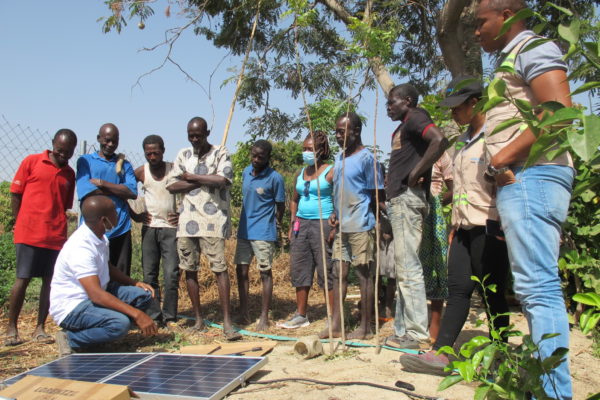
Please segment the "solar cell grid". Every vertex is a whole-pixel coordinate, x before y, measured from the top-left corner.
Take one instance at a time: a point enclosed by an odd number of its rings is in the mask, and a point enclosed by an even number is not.
[[[200,355],[154,353],[114,353],[110,354],[74,354],[54,361],[14,377],[4,382],[8,385],[16,382],[28,374],[39,376],[104,383],[127,385],[143,398],[160,399],[220,399],[259,369],[267,360],[262,357],[204,356]]]
[[[61,358],[16,376],[3,382],[8,385],[12,384],[29,374],[38,376],[49,377],[64,379],[71,379],[89,382],[97,382],[149,356],[149,353],[116,353],[112,354],[75,354],[68,357]]]
[[[239,379],[250,368],[263,359],[259,358],[176,355],[172,354],[160,354],[128,370],[121,373],[105,382],[112,384],[126,384],[137,392],[143,392],[206,398],[211,398],[216,395],[232,382],[239,383]]]

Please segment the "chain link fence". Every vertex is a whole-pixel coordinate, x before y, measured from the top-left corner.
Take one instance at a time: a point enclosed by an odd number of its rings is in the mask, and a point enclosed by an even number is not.
[[[51,149],[51,144],[54,134],[44,131],[19,124],[11,123],[3,114],[0,123],[0,161],[4,167],[0,169],[0,182],[6,181],[11,182],[20,164],[25,157],[31,154],[39,153],[47,149]],[[70,165],[75,171],[77,160],[79,156],[97,151],[97,142],[91,143],[78,137],[78,145],[73,156],[69,162]],[[118,149],[122,152],[126,154],[128,160],[135,168],[144,164],[145,160],[143,153],[141,151],[135,152]]]
[[[0,182],[11,182],[20,164],[25,157],[31,154],[40,153],[47,149],[51,149],[51,144],[54,134],[49,132],[10,122],[2,115],[0,122],[0,161],[4,167],[0,169]],[[98,151],[97,142],[89,143],[81,138],[78,138],[78,145],[73,156],[70,160],[69,165],[76,171],[77,159],[82,155]],[[145,164],[145,158],[142,152],[137,152],[125,151],[118,149],[125,154],[127,159],[132,165],[134,169],[139,166]],[[78,213],[79,209],[78,202],[74,201],[73,211]]]

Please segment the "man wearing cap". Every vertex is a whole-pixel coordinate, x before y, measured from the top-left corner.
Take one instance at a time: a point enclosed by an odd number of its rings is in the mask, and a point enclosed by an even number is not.
[[[453,162],[453,190],[452,229],[450,235],[450,248],[448,260],[448,284],[449,296],[439,333],[431,351],[417,355],[401,355],[400,361],[406,371],[439,375],[448,374],[443,370],[448,363],[448,359],[444,354],[436,355],[437,351],[444,346],[453,346],[468,316],[471,296],[477,284],[470,277],[475,276],[482,280],[487,275],[486,285],[496,285],[496,291],[486,291],[486,300],[490,307],[490,315],[502,315],[494,320],[495,330],[508,326],[509,320],[508,316],[503,314],[509,312],[504,289],[509,267],[507,252],[505,243],[486,230],[486,225],[497,225],[498,217],[495,205],[494,183],[485,179],[484,144],[485,114],[475,112],[475,106],[482,95],[483,87],[477,78],[466,76],[459,76],[451,81],[448,87],[447,96],[439,105],[451,109],[454,121],[461,126],[468,125],[467,129],[456,141]]]
[[[549,357],[557,348],[569,348],[569,325],[558,273],[557,261],[559,254],[561,227],[567,216],[574,174],[571,157],[567,151],[550,160],[543,155],[530,167],[524,168],[532,146],[538,139],[527,126],[515,125],[491,134],[499,124],[513,118],[520,118],[520,113],[512,100],[501,103],[486,113],[487,174],[496,180],[497,188],[497,207],[505,234],[514,278],[514,288],[529,324],[533,341],[540,346],[539,354],[542,359]],[[567,75],[567,67],[556,44],[552,42],[529,46],[540,38],[527,29],[524,19],[514,22],[505,34],[500,34],[503,24],[526,6],[523,0],[500,1],[482,0],[477,9],[477,36],[483,49],[487,52],[499,53],[498,60],[503,70],[497,72],[495,78],[503,80],[506,85],[506,97],[529,102],[535,111],[538,104],[553,101],[568,107],[572,106]],[[547,396],[559,399],[572,399],[572,392],[568,361],[565,356],[565,361],[542,378]],[[554,337],[542,340],[544,334],[560,334]]]
[[[429,209],[426,195],[429,191],[432,165],[438,160],[447,147],[448,141],[435,125],[426,110],[417,107],[419,95],[415,87],[409,84],[402,84],[391,89],[386,103],[388,116],[394,121],[402,121],[392,136],[392,146],[386,195],[390,202],[389,213],[393,231],[397,282],[400,303],[395,316],[395,334],[387,338],[386,345],[403,348],[414,348],[429,347],[428,317],[426,293],[422,267],[419,255],[424,219]]]

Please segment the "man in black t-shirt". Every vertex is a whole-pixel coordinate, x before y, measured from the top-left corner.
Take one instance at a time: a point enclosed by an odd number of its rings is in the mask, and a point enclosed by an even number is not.
[[[386,344],[402,348],[420,348],[429,346],[428,317],[425,286],[422,267],[419,256],[424,218],[429,210],[426,195],[429,191],[432,165],[441,157],[449,142],[435,125],[426,110],[417,107],[419,94],[413,85],[402,84],[395,87],[390,91],[386,105],[388,116],[394,121],[402,121],[392,136],[392,146],[386,195],[390,203],[388,211],[391,221],[394,238],[396,277],[399,295],[395,318],[395,334],[386,339]]]

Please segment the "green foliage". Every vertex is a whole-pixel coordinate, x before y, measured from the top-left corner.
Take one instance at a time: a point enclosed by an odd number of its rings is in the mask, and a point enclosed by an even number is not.
[[[15,278],[16,264],[16,256],[12,233],[1,233],[0,236],[0,306],[6,304]]]
[[[592,292],[586,293],[578,293],[573,296],[573,300],[591,307],[584,311],[580,317],[579,325],[583,333],[586,334],[590,333],[597,325],[600,320],[600,295],[596,293]]]
[[[541,377],[565,361],[568,350],[564,348],[557,348],[551,356],[543,360],[538,358],[539,343],[534,343],[531,337],[517,330],[512,326],[496,329],[494,322],[500,315],[490,317],[489,324],[491,339],[483,336],[475,337],[463,344],[457,354],[451,346],[442,347],[438,352],[453,355],[457,359],[449,363],[445,371],[458,371],[458,375],[447,376],[439,385],[438,390],[443,390],[461,381],[469,382],[478,382],[479,386],[475,392],[474,399],[526,399],[531,393],[538,399],[552,399],[545,393],[542,383]],[[522,344],[514,347],[503,341],[501,337],[523,336]],[[486,277],[481,281],[473,275],[471,279],[479,283],[485,290],[495,292],[495,285],[485,285]],[[542,341],[557,335],[547,334],[542,337]],[[484,293],[485,306],[489,314],[489,305]]]
[[[10,182],[5,181],[0,183],[0,232],[11,232],[15,221],[12,214],[11,201],[10,186]]]

